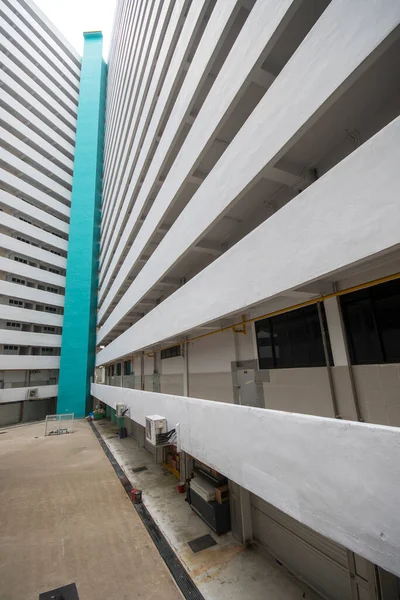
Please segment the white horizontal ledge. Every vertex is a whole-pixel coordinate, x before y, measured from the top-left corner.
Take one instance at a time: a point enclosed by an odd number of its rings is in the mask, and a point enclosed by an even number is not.
[[[100,365],[217,319],[224,317],[333,273],[347,266],[385,251],[399,244],[400,205],[397,191],[400,186],[400,116],[288,204],[244,238],[98,353],[96,363]]]
[[[21,331],[13,329],[0,329],[0,344],[6,344],[22,346],[55,347],[61,347],[61,335],[45,333],[31,332]],[[0,306],[0,315],[1,313],[1,304]]]
[[[130,406],[130,418],[145,427],[145,415],[158,414],[167,418],[169,430],[178,424],[182,449],[307,526],[393,573],[400,575],[400,517],[399,513],[400,491],[398,484],[400,477],[400,429],[382,426],[249,407],[96,384],[91,384],[92,395],[114,408],[118,402]]]
[[[62,233],[68,234],[69,230],[69,224],[50,214],[41,208],[39,208],[12,194],[2,190],[0,197],[0,203],[27,216],[28,220],[31,217],[46,226],[52,227]]]
[[[18,218],[3,212],[1,215],[1,225],[11,230],[25,235],[33,239],[37,243],[42,243],[46,245],[52,246],[60,250],[67,251],[68,245],[68,241],[45,231],[39,227],[25,222]]]
[[[16,239],[11,237],[8,235],[0,233],[0,247],[11,251],[26,257],[32,262],[36,260],[59,267],[65,270],[67,262],[65,258],[51,252]]]
[[[16,283],[0,280],[0,294],[14,298],[24,299],[30,302],[62,307],[64,306],[64,296],[59,294],[54,293],[41,290],[31,287]]]
[[[64,86],[78,101],[79,89],[79,77],[71,74],[64,62],[59,59],[54,53],[55,45],[53,40],[50,47],[43,43],[42,36],[32,36],[32,31],[21,19],[21,3],[16,14],[4,3],[2,3],[2,10],[10,21],[15,23],[18,29],[21,33],[21,40],[29,40],[29,47],[34,46],[37,50],[37,54],[41,57],[39,62],[47,66],[49,60],[63,75]],[[19,35],[13,27],[13,37]],[[37,11],[37,6],[34,10]],[[47,57],[47,61],[44,57]],[[79,73],[79,68],[77,72]]]
[[[265,174],[300,138],[377,58],[382,50],[382,43],[398,25],[400,18],[400,3],[394,4],[387,0],[378,6],[374,0],[339,0],[330,4],[266,93],[154,252],[150,259],[116,305],[99,332],[100,341],[108,334],[154,284],[182,259],[185,253],[212,229],[236,201],[244,197],[247,189]],[[166,193],[164,184],[123,263],[131,269],[160,219],[172,200]],[[114,295],[110,291],[99,312],[99,322]],[[114,292],[121,273],[128,274],[123,266],[114,283]],[[195,131],[200,120],[196,119],[191,134]],[[174,173],[171,167],[169,178]]]
[[[65,39],[33,1],[29,0],[24,0],[24,4],[31,9],[29,12],[22,3],[17,0],[10,0],[9,4],[13,6],[15,14],[14,19],[18,26],[21,18],[33,29],[35,36],[46,43],[48,53],[53,56],[57,64],[60,62],[65,63],[74,75],[69,73],[69,77],[73,82],[79,81],[80,73],[80,65],[76,62],[81,60],[80,56],[72,45]],[[57,41],[54,40],[48,32],[48,30],[56,32]],[[72,55],[76,60],[71,59]]]
[[[46,356],[24,355],[0,355],[0,370],[36,370],[59,369],[60,361],[60,356]]]
[[[0,256],[0,271],[2,271],[25,278],[34,280],[38,282],[65,288],[65,277],[51,272],[6,258]]]
[[[134,138],[135,142],[124,170],[121,174],[122,182],[120,188],[124,194],[124,200],[118,196],[118,200],[122,202],[122,210],[117,221],[119,201],[118,205],[111,199],[113,210],[109,212],[109,220],[107,224],[107,232],[103,228],[103,238],[107,241],[109,235],[120,228],[121,221],[128,204],[127,200],[134,191],[133,184],[143,169],[164,114],[174,88],[177,82],[182,65],[182,61],[189,45],[194,38],[204,16],[207,4],[204,0],[199,0],[191,4],[179,34],[179,41],[172,56],[169,66],[155,105],[133,174],[131,183],[126,191],[128,177],[135,159],[137,146],[141,137],[141,133],[148,119],[146,107],[142,113],[137,131]],[[159,67],[165,59],[165,54],[158,57]],[[153,98],[148,95],[148,102],[152,102]],[[101,250],[101,262],[104,254]],[[181,5],[177,4],[177,11]],[[114,191],[111,187],[112,195]]]
[[[25,323],[37,324],[58,327],[62,327],[63,319],[63,315],[55,314],[43,311],[22,308],[6,304],[0,304],[0,312],[1,318],[7,321],[13,321]]]
[[[34,186],[19,178],[18,176],[3,169],[2,174],[2,178],[3,182],[20,192],[32,201],[37,202],[38,206],[43,208],[45,210],[48,208],[68,218],[70,215],[70,207],[55,199],[48,194],[40,190]]]
[[[240,8],[239,3],[226,0],[220,0],[210,18],[170,116],[126,225],[122,228],[123,218],[128,204],[137,184],[135,176],[127,191],[122,188],[124,198],[120,215],[114,227],[109,229],[104,238],[105,247],[111,237],[110,244],[105,254],[100,271],[100,279],[104,273],[104,280],[99,289],[99,299],[103,299],[105,292],[131,234],[148,199],[155,182],[160,175],[167,156],[184,124],[192,101],[208,74],[210,61],[220,48],[230,31],[227,24],[232,22]],[[207,98],[206,103],[213,105],[208,115],[201,114],[204,126],[196,129],[200,134],[196,137],[189,132],[188,138],[172,167],[167,179],[175,191],[180,187],[204,149],[206,142],[211,143],[213,139],[213,132],[244,82],[265,45],[277,25],[284,15],[292,0],[281,0],[279,8],[273,10],[271,5],[274,0],[262,3],[253,8],[257,14],[255,17],[251,14],[234,48],[227,59],[221,74],[210,93],[211,101]],[[109,306],[111,300],[123,282],[132,265],[132,253],[130,252],[118,270],[116,279],[105,300],[105,307]],[[162,211],[156,209],[156,213],[161,221]],[[252,31],[250,48],[246,47]],[[212,96],[218,98],[218,102],[212,103]],[[111,260],[112,249],[116,250]],[[124,182],[127,176],[125,172]]]
[[[58,385],[51,385],[35,387],[34,383],[29,387],[14,388],[4,389],[0,390],[0,403],[6,403],[22,401],[27,399],[28,392],[33,389],[37,389],[37,397],[32,400],[36,401],[44,398],[57,397],[58,393]]]

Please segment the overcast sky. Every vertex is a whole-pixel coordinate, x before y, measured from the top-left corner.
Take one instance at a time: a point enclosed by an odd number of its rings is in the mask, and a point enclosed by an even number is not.
[[[34,0],[39,7],[81,55],[83,50],[83,31],[102,30],[104,39],[103,46],[103,55],[107,59],[116,0]]]

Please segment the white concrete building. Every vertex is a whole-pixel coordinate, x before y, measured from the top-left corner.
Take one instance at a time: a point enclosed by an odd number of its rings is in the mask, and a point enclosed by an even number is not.
[[[399,467],[400,433],[400,198],[400,3],[396,0],[211,0],[144,1],[120,0],[116,12],[108,75],[98,308],[97,382],[92,385],[92,396],[113,408],[122,403],[129,409],[128,432],[152,450],[144,435],[145,416],[157,414],[166,418],[169,430],[179,425],[180,446],[184,454],[207,465],[229,479],[232,531],[242,541],[254,540],[323,598],[331,600],[398,600],[400,568]]]
[[[4,0],[1,5],[1,55],[2,77],[1,93],[0,259],[0,425],[41,418],[55,411],[62,327],[70,208],[80,71],[80,57],[35,5],[29,0]]]

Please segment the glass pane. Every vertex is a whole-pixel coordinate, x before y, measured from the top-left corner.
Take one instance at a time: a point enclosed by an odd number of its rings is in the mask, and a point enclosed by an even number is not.
[[[351,358],[352,364],[377,364],[383,362],[383,360],[378,333],[376,327],[370,299],[363,294],[364,298],[357,298],[356,292],[350,302],[347,298],[343,297],[342,305]]]
[[[256,333],[259,362],[260,369],[264,369],[273,368],[274,364],[271,340],[271,333],[270,328],[269,319],[264,319],[264,320],[256,322]]]
[[[315,367],[322,366],[326,366],[326,362],[323,341],[317,306],[315,306],[315,311],[305,316],[305,320],[307,329],[308,349],[309,355],[309,365]],[[329,340],[327,340],[328,344],[329,346]]]
[[[383,359],[387,362],[400,362],[400,286],[387,286],[385,284],[373,289],[373,306],[377,325],[379,329],[383,350]],[[387,288],[378,291],[378,288]],[[400,283],[396,281],[390,283]]]

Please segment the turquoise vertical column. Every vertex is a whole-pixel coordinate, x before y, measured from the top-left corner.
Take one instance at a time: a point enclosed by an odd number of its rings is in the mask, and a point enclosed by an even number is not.
[[[65,301],[61,351],[57,413],[75,413],[75,417],[83,417],[90,410],[90,378],[93,374],[95,362],[99,240],[102,181],[106,79],[106,66],[102,57],[102,32],[89,32],[84,34],[84,52],[82,60],[76,138],[67,264]]]

